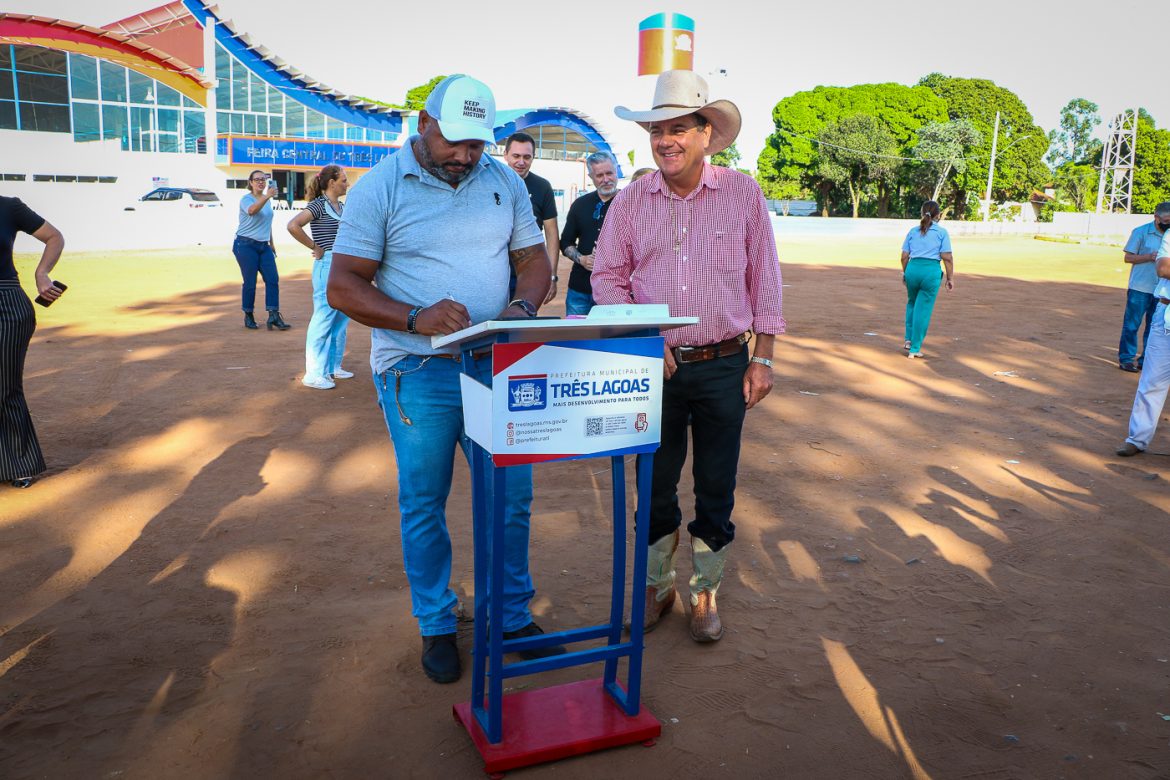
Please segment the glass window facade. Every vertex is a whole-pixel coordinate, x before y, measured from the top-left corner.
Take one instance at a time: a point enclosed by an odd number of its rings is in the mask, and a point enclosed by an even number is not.
[[[86,56],[29,46],[2,44],[0,48],[0,128],[49,132],[72,133],[74,141],[118,140],[125,151],[197,152],[206,150],[203,112],[200,106],[171,87],[115,63]],[[195,110],[179,110],[184,106]]]
[[[69,133],[72,127],[69,104],[69,87],[64,53],[46,49],[0,44],[0,120],[0,129],[17,129]]]
[[[217,107],[217,134],[225,133],[274,137],[320,139],[381,143],[394,140],[394,135],[382,131],[370,130],[327,117],[277,90],[252,73],[218,43],[216,47]]]
[[[200,104],[163,82],[103,58],[27,45],[4,43],[0,45],[0,128],[71,134],[75,142],[118,141],[123,151],[178,153],[206,153],[214,150],[207,137],[228,134],[389,144],[397,138],[395,133],[369,129],[327,116],[299,101],[296,93],[285,86],[279,90],[258,77],[220,45],[215,45],[216,109],[215,127],[207,127],[206,112]]]

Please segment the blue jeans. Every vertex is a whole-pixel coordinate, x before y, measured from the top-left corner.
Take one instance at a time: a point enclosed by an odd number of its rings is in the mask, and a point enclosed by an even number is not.
[[[460,363],[449,359],[408,356],[375,378],[378,397],[396,455],[402,544],[406,572],[411,589],[412,609],[423,636],[455,633],[457,598],[450,586],[452,550],[445,511],[452,480],[454,452],[457,442],[469,458],[472,444],[464,433],[460,380]],[[535,592],[528,565],[530,511],[533,494],[531,466],[508,467],[505,502],[505,580],[503,584],[503,630],[516,631],[532,621],[528,605]],[[485,384],[491,384],[491,360],[476,360],[475,378]],[[467,538],[460,548],[470,555],[473,543]]]
[[[565,301],[566,315],[587,315],[594,305],[595,305],[591,295],[567,288]]]
[[[254,308],[256,289],[256,277],[258,272],[262,276],[265,284],[265,308],[269,311],[279,310],[279,277],[276,264],[275,254],[270,244],[243,237],[236,236],[233,246],[233,253],[240,268],[243,281],[242,292],[242,311],[251,313]]]
[[[306,334],[306,377],[317,378],[332,374],[340,368],[346,345],[348,317],[330,306],[327,301],[327,285],[331,266],[332,252],[328,251],[321,259],[314,262],[312,273],[313,301],[313,312]]]
[[[1157,301],[1152,294],[1129,289],[1127,293],[1127,298],[1118,353],[1120,364],[1134,362],[1137,354],[1137,334],[1144,318],[1145,329],[1142,341],[1142,361],[1137,361],[1140,365],[1144,360],[1146,347],[1149,341],[1151,325]]]

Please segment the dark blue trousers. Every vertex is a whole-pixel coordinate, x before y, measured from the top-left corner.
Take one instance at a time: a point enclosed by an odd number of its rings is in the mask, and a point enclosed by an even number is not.
[[[233,253],[240,268],[243,281],[242,292],[242,311],[253,312],[257,285],[257,272],[262,276],[265,284],[265,308],[269,311],[279,310],[279,276],[276,264],[275,254],[270,244],[241,236],[237,236],[233,245]]]

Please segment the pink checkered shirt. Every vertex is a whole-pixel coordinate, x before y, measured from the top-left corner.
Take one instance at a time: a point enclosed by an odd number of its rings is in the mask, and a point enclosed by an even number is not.
[[[659,171],[643,177],[620,192],[609,207],[594,253],[594,267],[591,278],[594,299],[597,304],[668,303],[671,316],[698,316],[699,324],[665,331],[666,346],[701,346],[721,342],[749,330],[765,334],[782,334],[787,327],[782,314],[781,276],[773,233],[762,192],[754,180],[743,174],[705,163],[699,187],[682,199],[668,189]]]

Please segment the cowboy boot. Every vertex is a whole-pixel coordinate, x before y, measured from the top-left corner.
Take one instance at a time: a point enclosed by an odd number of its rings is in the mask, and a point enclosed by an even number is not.
[[[700,538],[692,536],[692,560],[694,573],[689,583],[692,609],[690,628],[691,637],[697,642],[716,642],[723,636],[723,628],[717,612],[716,601],[716,593],[722,579],[729,544],[715,552]]]
[[[679,530],[672,532],[648,547],[647,576],[644,609],[644,632],[650,632],[665,614],[669,613],[676,599],[674,558],[679,542]]]

